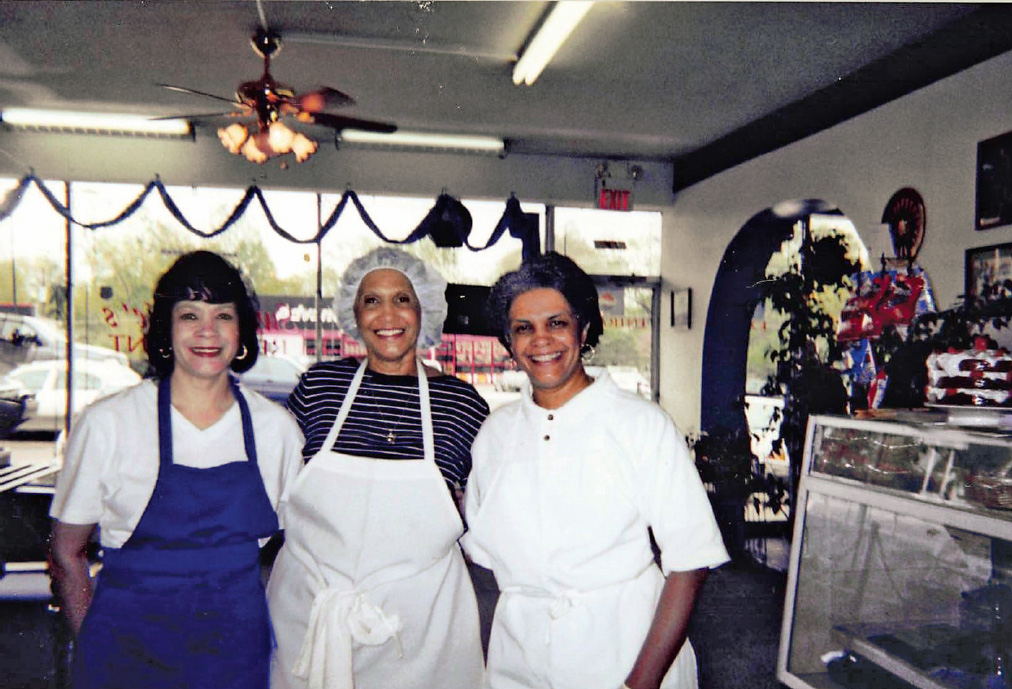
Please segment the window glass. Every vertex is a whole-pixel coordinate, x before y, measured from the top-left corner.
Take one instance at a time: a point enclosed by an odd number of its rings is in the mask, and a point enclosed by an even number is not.
[[[293,386],[304,367],[319,357],[362,356],[364,349],[338,332],[332,301],[340,277],[350,261],[383,243],[350,202],[323,242],[320,257],[315,244],[290,242],[281,232],[300,240],[311,240],[339,203],[342,195],[264,190],[270,219],[255,197],[240,218],[225,231],[209,239],[185,228],[153,190],[133,213],[110,226],[94,228],[80,226],[117,220],[145,188],[139,184],[80,183],[70,186],[70,209],[77,223],[71,227],[73,268],[75,388],[74,411],[94,399],[83,391],[133,384],[148,369],[143,340],[154,282],[180,254],[197,249],[211,249],[242,268],[260,300],[261,363],[256,372],[284,380],[282,387]],[[65,296],[66,222],[34,187],[29,188],[15,214],[0,223],[0,313],[21,314],[39,327],[22,322],[19,333],[39,332],[40,345],[9,347],[0,339],[5,372],[33,358],[65,359],[68,305]],[[656,213],[621,213],[560,209],[556,244],[593,274],[651,276],[659,275],[660,215]],[[595,362],[642,396],[651,397],[651,303],[653,287],[602,287],[602,303],[607,302],[606,331]],[[521,264],[522,242],[506,233],[489,249],[437,248],[430,238],[399,247],[435,266],[451,284],[486,287]],[[512,366],[507,352],[492,336],[446,333],[441,345],[424,354],[427,363],[473,383],[485,395],[510,386],[499,381]],[[166,187],[183,220],[207,235],[222,226],[243,198],[244,189]],[[436,200],[431,197],[360,196],[361,205],[386,237],[396,241],[407,237],[430,212]],[[468,242],[479,248],[486,245],[505,211],[505,202],[463,200],[473,222]],[[524,203],[523,210],[538,220],[538,243],[544,249],[544,205]],[[62,202],[68,193],[61,183],[47,184]],[[322,301],[316,299],[318,261],[322,278]],[[16,186],[16,180],[2,179],[0,193]],[[271,390],[273,398],[283,398],[287,390]]]
[[[507,232],[491,247],[478,251],[467,248],[438,248],[429,238],[397,247],[434,265],[448,282],[471,285],[492,285],[501,274],[520,266],[522,243]],[[351,260],[385,244],[363,221],[350,201],[340,218],[323,242],[324,265],[330,268],[324,280],[324,294],[333,294],[337,281]],[[434,200],[430,198],[363,196],[358,197],[371,219],[388,239],[403,240],[419,225],[433,207]],[[504,212],[506,203],[500,201],[476,201],[463,199],[464,204],[472,218],[472,228],[467,241],[472,246],[484,248]],[[524,212],[539,214],[539,232],[543,232],[544,205],[539,204],[522,204]],[[323,204],[328,214],[340,200],[340,195],[323,195]]]
[[[9,376],[15,379],[22,383],[28,390],[35,392],[41,390],[49,374],[47,370],[36,370],[34,371],[14,372]]]
[[[655,277],[660,275],[661,241],[661,213],[644,211],[620,212],[591,209],[557,208],[555,212],[555,249],[574,260],[587,272],[592,274]]]
[[[51,367],[33,362],[66,356],[66,328],[67,310],[65,265],[67,224],[34,183],[29,185],[11,215],[0,221],[0,309],[6,322],[0,345],[0,376],[10,376],[32,392],[39,392],[52,371]],[[0,420],[0,436],[13,464],[48,463],[53,458],[57,426],[43,418],[50,414],[48,395],[43,391],[44,399],[38,401],[38,412],[23,406],[19,415],[9,415]],[[67,190],[62,182],[44,181],[45,188],[62,204],[66,203]],[[0,206],[17,184],[17,180],[0,177]],[[32,428],[33,423],[46,431],[45,435],[33,436],[36,430],[24,431],[19,429]]]
[[[645,211],[619,212],[593,209],[555,208],[555,249],[571,258],[587,272],[599,277],[598,291],[605,328],[591,364],[591,372],[607,370],[611,378],[621,387],[647,399],[655,399],[656,373],[653,369],[653,331],[656,284],[660,271],[662,217],[660,213]],[[608,284],[607,277],[639,277],[649,280],[645,286],[626,286],[620,281]]]

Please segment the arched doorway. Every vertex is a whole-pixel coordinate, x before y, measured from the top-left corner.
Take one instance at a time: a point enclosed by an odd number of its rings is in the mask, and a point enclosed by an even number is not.
[[[701,431],[707,433],[723,430],[745,429],[742,400],[746,387],[748,348],[754,308],[760,297],[760,285],[771,257],[793,236],[796,223],[814,213],[826,215],[843,215],[838,209],[823,201],[815,199],[781,203],[758,213],[745,223],[732,240],[725,251],[716,275],[708,309],[704,334],[701,395]]]
[[[828,315],[828,335],[806,339],[814,356],[834,339],[834,324],[848,296],[849,276],[867,267],[867,253],[852,224],[838,209],[819,199],[782,203],[756,214],[741,228],[724,252],[713,289],[704,336],[701,431],[711,439],[708,447],[734,448],[727,457],[709,459],[727,462],[717,475],[726,478],[725,485],[714,485],[717,511],[730,549],[756,550],[746,542],[745,520],[759,523],[787,520],[784,498],[790,503],[794,476],[785,446],[801,460],[795,428],[785,444],[776,443],[781,417],[794,421],[806,403],[798,403],[793,391],[802,389],[812,377],[791,378],[783,392],[790,393],[785,416],[783,399],[770,391],[784,381],[770,353],[776,351],[782,362],[785,351],[795,351],[798,330],[817,311]],[[841,405],[846,406],[846,395],[838,373],[834,373]],[[820,286],[817,290],[798,289],[801,283]],[[807,367],[813,373],[824,369],[821,364]],[[782,332],[779,326],[787,321],[791,327]],[[751,528],[752,537],[764,530]]]

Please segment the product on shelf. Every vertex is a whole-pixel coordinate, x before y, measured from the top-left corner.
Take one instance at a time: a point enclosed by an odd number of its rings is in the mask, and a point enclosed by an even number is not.
[[[932,353],[926,360],[928,376],[926,399],[927,403],[964,406],[991,407],[1012,407],[1012,357],[1007,350],[989,348],[990,342],[980,338],[972,349]]]
[[[850,342],[862,339],[878,339],[886,326],[906,327],[919,311],[918,307],[925,308],[925,304],[919,304],[926,287],[924,276],[917,274],[901,273],[897,271],[883,271],[877,274],[863,273],[858,276],[859,286],[842,311],[837,336],[839,342]]]
[[[974,473],[967,478],[965,494],[968,499],[974,502],[993,509],[999,509],[1012,510],[1012,462],[995,471],[987,473]]]

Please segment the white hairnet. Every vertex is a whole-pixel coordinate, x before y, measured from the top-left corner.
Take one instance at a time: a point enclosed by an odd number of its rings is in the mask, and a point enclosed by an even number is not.
[[[354,313],[354,306],[360,284],[367,274],[381,268],[393,269],[405,275],[410,282],[421,305],[421,320],[417,348],[425,348],[437,345],[440,341],[447,308],[445,293],[447,285],[446,280],[434,269],[421,260],[401,250],[387,247],[380,247],[351,262],[343,275],[334,304],[339,327],[350,336],[361,340]]]

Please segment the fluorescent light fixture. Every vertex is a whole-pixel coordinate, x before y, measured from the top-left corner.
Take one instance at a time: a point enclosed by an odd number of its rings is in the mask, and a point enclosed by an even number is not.
[[[159,120],[140,115],[93,113],[16,108],[0,111],[0,122],[9,127],[28,131],[43,132],[112,135],[158,138],[193,138],[193,130],[189,122],[181,119]]]
[[[514,67],[513,82],[517,85],[523,84],[532,85],[545,67],[594,3],[589,1],[565,0],[556,3],[527,46]]]
[[[341,132],[339,140],[346,143],[385,148],[417,149],[437,151],[450,151],[480,153],[500,156],[505,154],[505,144],[503,139],[495,137],[398,131],[393,133],[381,133],[349,129]]]

